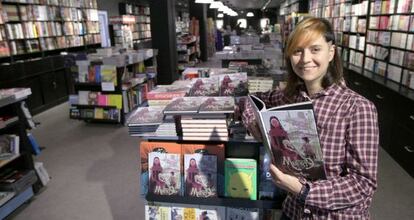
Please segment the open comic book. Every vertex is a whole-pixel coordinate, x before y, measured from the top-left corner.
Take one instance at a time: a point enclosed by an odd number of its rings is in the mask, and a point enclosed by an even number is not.
[[[265,105],[259,98],[249,94],[248,99],[251,103],[255,111],[256,117],[263,137],[263,141],[272,156],[273,163],[284,172],[296,176],[301,176],[311,180],[326,179],[320,143],[316,125],[312,102],[311,101],[286,105],[266,109]]]

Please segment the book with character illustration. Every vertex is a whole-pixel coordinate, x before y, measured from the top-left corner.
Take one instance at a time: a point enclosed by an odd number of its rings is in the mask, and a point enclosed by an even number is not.
[[[264,143],[271,156],[272,162],[283,172],[296,176],[301,176],[311,180],[326,179],[324,164],[322,157],[322,153],[316,123],[312,102],[310,101],[281,106],[266,109],[264,104],[261,100],[251,94],[248,98],[248,100],[254,109],[258,123],[262,133]]]

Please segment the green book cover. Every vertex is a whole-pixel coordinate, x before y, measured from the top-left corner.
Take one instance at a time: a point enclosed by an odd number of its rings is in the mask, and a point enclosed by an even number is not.
[[[257,200],[257,165],[256,160],[252,159],[230,158],[225,159],[225,196],[232,198],[247,198],[253,200]]]

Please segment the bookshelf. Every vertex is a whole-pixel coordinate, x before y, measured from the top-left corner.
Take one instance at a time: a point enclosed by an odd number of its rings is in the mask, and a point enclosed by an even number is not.
[[[80,60],[76,61],[76,68],[74,88],[75,94],[70,96],[70,101],[71,106],[69,114],[71,119],[83,120],[89,122],[118,123],[123,124],[135,108],[146,105],[146,93],[152,89],[156,83],[156,62],[157,50],[150,49],[135,51],[128,51],[124,54],[118,54],[109,56],[105,56],[99,51],[112,50],[112,48],[98,50],[98,53],[90,55],[88,60]]]
[[[19,153],[11,156],[12,157],[0,159],[0,180],[2,189],[0,191],[4,191],[5,188],[13,188],[11,197],[7,200],[0,201],[3,203],[0,207],[0,218],[2,219],[7,217],[12,212],[18,208],[24,203],[31,199],[40,189],[41,186],[35,173],[34,162],[32,156],[32,147],[29,140],[27,130],[28,129],[26,116],[21,107],[22,103],[27,99],[28,95],[27,94],[21,97],[13,96],[4,96],[0,95],[0,114],[1,122],[4,122],[3,119],[13,119],[14,123],[9,123],[5,126],[0,127],[0,135],[9,135],[13,134],[17,136],[19,140]],[[14,183],[5,185],[4,180],[8,178],[4,175],[13,171],[22,174],[22,177],[17,179]],[[0,90],[0,94],[2,94],[4,90]]]
[[[120,45],[129,48],[138,48],[138,45],[147,42],[151,42],[151,27],[150,8],[148,4],[140,3],[131,3],[119,2],[119,12],[121,19],[116,20],[113,24],[113,31],[115,43],[115,46]]]
[[[16,59],[25,59],[28,57],[42,57],[51,51],[57,51],[66,50],[67,48],[84,47],[101,43],[99,28],[99,23],[97,5],[96,0],[87,0],[75,1],[63,0],[27,1],[23,0],[19,1],[7,0],[1,3],[2,14],[3,16],[0,20],[0,29],[2,37],[0,37],[0,57],[10,57],[10,59],[5,61],[13,61]]]
[[[414,176],[412,153],[414,149],[412,136],[414,132],[414,106],[414,84],[413,59],[414,49],[413,44],[414,32],[414,4],[409,0],[392,0],[380,1],[376,0],[354,1],[346,0],[340,1],[330,0],[320,1],[311,1],[309,9],[313,15],[328,18],[334,26],[338,48],[344,62],[346,79],[350,88],[366,97],[374,103],[377,107],[380,136],[380,144],[410,175]]]

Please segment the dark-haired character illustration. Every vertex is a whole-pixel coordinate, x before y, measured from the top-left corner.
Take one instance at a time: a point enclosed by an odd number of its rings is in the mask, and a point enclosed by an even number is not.
[[[232,83],[230,76],[226,75],[225,75],[220,86],[220,95],[226,96],[231,95],[234,93],[234,86],[230,83]]]
[[[199,170],[197,166],[196,160],[193,157],[192,159],[191,157],[189,166],[186,171],[187,172],[186,185],[186,193],[190,194],[193,190],[199,191],[203,187],[198,183],[196,182],[195,177],[195,176],[199,174]]]
[[[281,164],[284,156],[292,160],[294,160],[301,159],[295,151],[290,141],[287,133],[284,129],[281,123],[277,117],[273,116],[269,118],[270,128],[270,129],[268,134],[271,141],[271,145],[273,153],[275,156],[275,160],[281,160],[279,161],[275,161],[276,164]]]
[[[193,85],[190,91],[190,95],[191,94],[195,96],[200,96],[204,95],[204,81],[203,83],[202,79],[197,79],[195,83]]]
[[[151,168],[150,186],[150,192],[154,192],[156,187],[159,187],[164,188],[165,184],[164,182],[159,179],[159,174],[162,173],[163,169],[161,165],[159,157],[154,157],[153,163]]]

